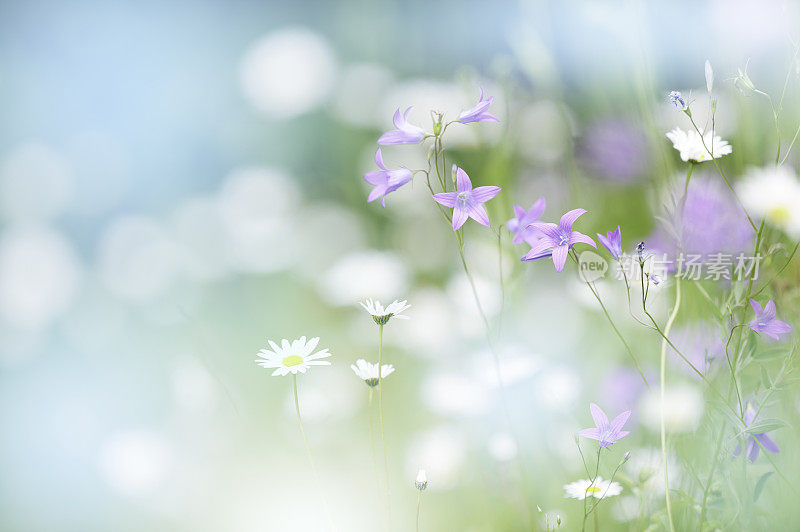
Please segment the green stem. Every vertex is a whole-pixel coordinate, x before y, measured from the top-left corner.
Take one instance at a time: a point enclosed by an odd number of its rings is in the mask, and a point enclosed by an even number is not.
[[[689,115],[690,121],[700,137],[702,144],[711,157],[711,161],[712,161],[728,187],[733,194],[738,204],[745,214],[753,230],[757,232],[757,228],[751,217],[746,209],[726,176],[722,170],[719,164],[714,156],[712,151],[706,146],[705,141],[703,137],[703,133],[701,132],[691,116]],[[712,139],[712,149],[713,147],[713,137]]]
[[[779,277],[788,266],[791,262],[795,255],[800,245],[800,240],[798,240],[795,245],[792,251],[787,260],[784,264],[775,275],[768,280],[766,283],[751,296],[754,297],[758,295],[778,277]]]
[[[416,532],[419,532],[420,512],[421,500],[421,496],[422,490],[418,489],[417,507],[416,518]]]
[[[650,386],[636,357],[625,339],[613,321],[597,291],[591,282],[585,281],[588,286],[600,305],[603,312],[607,320],[626,349],[648,390],[650,390]],[[579,261],[577,255],[573,248],[569,250],[572,258],[579,267]],[[626,279],[626,286],[627,284],[627,277]]]
[[[374,389],[370,387],[369,391],[368,408],[369,428],[370,444],[376,488],[376,494],[379,502],[381,497],[381,493],[378,470],[377,459],[375,449],[374,427],[373,416],[373,410],[372,406],[373,402]]]
[[[616,326],[609,314],[597,291],[591,283],[587,281],[587,285],[590,289],[600,305],[603,312],[607,320],[626,349],[648,390],[650,390],[650,386],[636,357],[633,353],[630,347]]]
[[[330,530],[335,530],[328,506],[327,500],[322,489],[321,483],[318,472],[303,425],[300,411],[298,395],[297,382],[296,374],[293,372],[292,377],[295,408],[300,429],[309,461],[314,475],[315,481],[323,506]]]
[[[602,447],[598,445],[598,451],[596,459],[596,468],[594,474],[590,480],[590,484],[589,488],[593,487],[599,473],[599,469]],[[586,521],[591,511],[587,511],[587,502],[589,497],[586,493],[583,500],[584,508],[584,513],[581,532],[585,532]]]
[[[493,341],[491,333],[491,327],[480,300],[475,282],[466,261],[464,249],[463,230],[454,231],[457,239],[461,263],[469,282],[475,303],[484,325],[486,339],[492,355],[501,396],[501,402],[505,419],[508,429],[514,440],[518,441],[513,426],[506,396],[506,389],[502,374],[500,359]],[[523,505],[526,510],[530,526],[534,526],[535,519],[530,504],[531,498],[526,483],[526,477],[524,465],[521,457],[517,454],[517,464],[519,469],[520,483],[525,501]]]
[[[666,430],[664,410],[665,402],[666,366],[667,337],[677,316],[681,302],[681,289],[680,276],[676,277],[676,302],[668,319],[661,344],[660,371],[660,397],[661,401],[660,416],[660,433],[662,456],[664,467],[665,491],[665,498],[667,514],[670,531],[674,532],[674,526],[671,506],[668,470],[668,459],[666,441]]]
[[[388,460],[388,456],[386,448],[386,444],[383,412],[382,389],[382,341],[384,324],[379,324],[379,344],[378,367],[378,392],[379,414],[380,428],[385,471],[387,506],[387,529],[391,529],[391,509],[390,484]]]

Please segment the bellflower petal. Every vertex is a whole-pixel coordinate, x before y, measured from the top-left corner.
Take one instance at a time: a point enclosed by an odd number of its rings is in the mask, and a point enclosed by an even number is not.
[[[479,203],[483,203],[488,201],[494,198],[501,190],[501,188],[497,186],[480,186],[482,187],[477,187],[472,190],[472,198]]]
[[[585,209],[580,208],[569,211],[562,216],[559,224],[562,229],[567,232],[571,231],[572,227],[574,223],[579,217],[587,212]]]
[[[469,177],[464,170],[457,166],[456,177],[456,189],[458,193],[467,192],[472,191],[472,185],[471,181]]]
[[[569,244],[570,246],[576,243],[582,243],[590,245],[595,248],[597,247],[594,241],[589,236],[584,234],[577,231],[573,231],[570,233]]]
[[[490,221],[487,213],[484,207],[480,204],[476,203],[468,207],[467,214],[474,220],[484,226],[489,227],[490,225]]]
[[[781,451],[777,445],[770,437],[763,433],[755,435],[755,437],[762,445],[767,451],[774,453],[778,453]]]
[[[407,116],[412,108],[410,106],[402,115],[398,107],[392,119],[396,129],[385,133],[378,139],[378,144],[383,145],[410,144],[415,144],[421,141],[425,135],[423,129],[407,122]]]
[[[523,261],[534,261],[551,255],[553,246],[550,240],[545,238],[541,238],[533,243],[529,252],[520,259]]]
[[[457,207],[453,209],[452,222],[452,227],[454,231],[456,231],[461,228],[468,218],[469,216],[466,210]]]
[[[455,206],[457,198],[457,193],[453,192],[449,192],[447,193],[440,193],[433,195],[433,199],[438,203],[446,207],[452,208]]]
[[[758,457],[760,449],[756,442],[754,438],[749,438],[747,445],[747,457],[750,462],[754,463]]]
[[[594,403],[590,403],[590,412],[592,416],[593,420],[598,428],[601,429],[609,425],[609,421],[608,418],[604,412],[599,406]]]
[[[562,272],[566,262],[568,254],[569,249],[569,245],[560,245],[553,248],[552,253],[553,261],[555,268],[558,273]]]
[[[776,308],[774,303],[771,299],[764,307],[763,316],[769,321],[775,318],[776,314]]]

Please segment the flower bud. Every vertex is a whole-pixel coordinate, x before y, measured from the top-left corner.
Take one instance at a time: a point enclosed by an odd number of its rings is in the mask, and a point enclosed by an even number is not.
[[[714,80],[714,74],[709,60],[706,60],[705,65],[705,75],[707,91],[711,94]]]
[[[425,469],[420,469],[416,478],[415,482],[415,486],[418,490],[422,491],[426,489],[428,483]]]
[[[443,114],[434,112],[433,115],[433,132],[435,137],[439,136],[442,130],[442,126]]]
[[[746,94],[751,93],[756,91],[756,87],[749,76],[747,72],[747,65],[744,71],[740,68],[738,70],[738,75],[734,79],[734,85],[742,94]]]

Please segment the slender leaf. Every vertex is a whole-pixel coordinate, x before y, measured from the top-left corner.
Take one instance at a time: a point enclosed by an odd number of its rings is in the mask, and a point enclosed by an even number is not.
[[[754,502],[756,502],[760,496],[763,490],[765,484],[768,479],[775,472],[769,471],[760,477],[755,486],[753,498]]]
[[[759,434],[779,429],[788,426],[786,422],[773,418],[769,419],[760,420],[750,425],[745,431],[750,434]]]

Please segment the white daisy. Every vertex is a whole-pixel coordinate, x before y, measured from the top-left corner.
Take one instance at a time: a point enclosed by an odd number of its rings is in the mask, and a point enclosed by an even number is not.
[[[605,480],[598,476],[594,482],[587,479],[582,479],[563,486],[567,497],[583,500],[588,497],[593,497],[600,499],[618,495],[622,492],[622,486],[618,483]]]
[[[800,203],[800,182],[794,170],[787,166],[769,167],[749,169],[741,182],[737,184],[737,192],[743,203],[750,213],[759,218],[766,218],[767,221],[794,236],[800,235],[800,212],[797,207]]]
[[[384,308],[378,300],[367,299],[359,304],[371,315],[376,324],[380,325],[384,325],[393,317],[400,319],[409,319],[401,313],[410,307],[405,300],[400,301],[396,300]]]
[[[715,159],[732,152],[732,147],[718,135],[713,135],[713,132],[704,133],[702,139],[699,133],[693,130],[685,131],[677,127],[666,134],[667,138],[672,141],[674,148],[680,152],[680,156],[683,161],[703,162],[711,159],[706,147],[712,151]],[[713,136],[713,147],[712,144],[712,134]]]
[[[265,368],[277,368],[271,376],[283,376],[290,374],[305,373],[310,366],[317,365],[330,365],[330,361],[318,360],[331,356],[327,348],[312,354],[319,341],[319,337],[312,338],[307,342],[305,336],[291,342],[284,338],[279,347],[274,341],[268,340],[271,350],[265,349],[260,350],[258,354],[263,360],[255,360],[257,364]]]
[[[379,385],[379,379],[383,379],[396,370],[391,364],[383,364],[381,367],[380,376],[379,377],[378,364],[370,363],[363,359],[356,360],[356,365],[351,365],[351,367],[358,377],[365,381],[368,386],[373,387]]]

